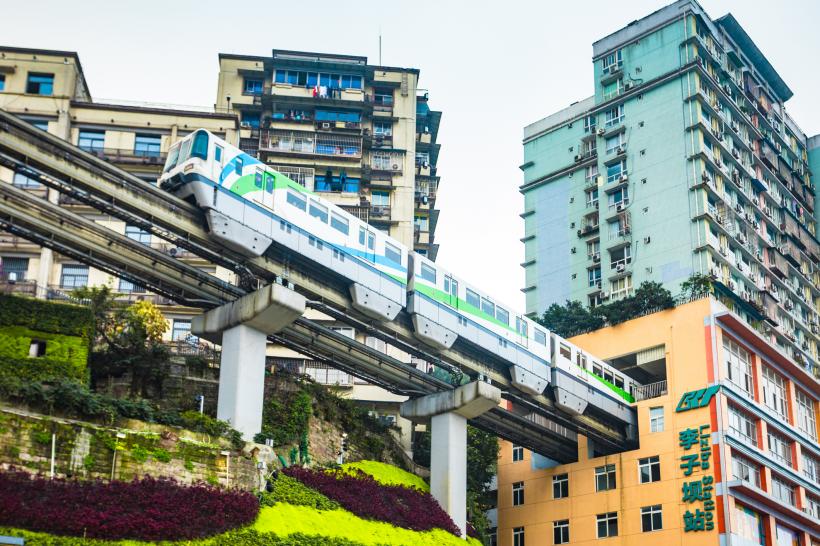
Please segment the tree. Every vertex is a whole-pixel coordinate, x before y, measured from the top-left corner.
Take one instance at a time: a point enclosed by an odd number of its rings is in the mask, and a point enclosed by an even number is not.
[[[711,276],[697,273],[693,273],[688,279],[681,284],[681,288],[684,295],[689,299],[696,299],[712,293],[713,287],[713,279]]]
[[[603,327],[604,323],[603,319],[598,315],[585,308],[581,302],[567,300],[565,305],[553,304],[545,311],[541,317],[535,320],[551,331],[563,337],[570,337],[585,332]]]

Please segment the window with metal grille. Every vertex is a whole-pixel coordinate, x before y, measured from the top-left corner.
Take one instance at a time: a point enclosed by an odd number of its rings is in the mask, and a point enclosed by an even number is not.
[[[19,257],[0,257],[0,280],[11,281],[25,281],[27,277],[29,258]]]
[[[63,264],[61,272],[60,286],[63,288],[74,288],[85,287],[88,282],[89,267],[85,265],[75,264]]]

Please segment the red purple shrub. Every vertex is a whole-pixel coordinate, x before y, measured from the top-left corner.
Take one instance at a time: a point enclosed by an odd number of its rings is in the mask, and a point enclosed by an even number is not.
[[[341,474],[310,470],[299,467],[290,467],[284,470],[285,474],[298,480],[337,502],[344,508],[362,518],[387,522],[396,526],[418,531],[424,531],[440,528],[458,536],[459,530],[447,513],[443,510],[429,493],[401,486],[387,486],[378,483],[370,476],[360,472],[356,475]]]
[[[12,470],[8,472],[0,472],[0,525],[64,535],[111,539],[172,540],[208,537],[253,522],[259,511],[259,502],[252,493],[222,490],[205,485],[183,486],[167,479],[146,478],[129,482],[78,481],[58,479],[52,480]]]

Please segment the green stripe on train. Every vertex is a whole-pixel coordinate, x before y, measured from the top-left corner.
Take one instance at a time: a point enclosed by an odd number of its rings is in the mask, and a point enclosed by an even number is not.
[[[513,333],[519,335],[516,330],[498,320],[494,317],[459,298],[455,297],[456,305],[451,304],[453,296],[437,288],[431,287],[415,282],[415,290],[425,295],[438,302],[454,307],[460,311],[474,316],[490,322],[498,326],[505,328]]]
[[[587,370],[579,367],[583,371],[597,380],[602,383],[617,394],[626,401],[630,403],[635,403],[634,397],[623,389],[617,386],[603,378],[594,373]]]
[[[252,174],[244,175],[234,181],[230,189],[234,193],[238,195],[243,196],[248,193],[256,191],[261,191],[261,188],[257,187],[255,183],[256,172]],[[274,190],[289,188],[302,193],[313,194],[311,191],[280,173],[272,176],[274,176]]]

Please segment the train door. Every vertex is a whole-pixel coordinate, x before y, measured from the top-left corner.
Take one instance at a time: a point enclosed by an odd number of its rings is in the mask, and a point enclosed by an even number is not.
[[[446,301],[450,306],[454,308],[458,308],[458,281],[447,274],[444,279],[444,291],[446,294]]]
[[[224,150],[222,146],[215,144],[214,147],[214,154],[212,163],[212,180],[218,183],[220,179],[222,171],[224,158]]]
[[[526,321],[521,317],[516,317],[516,330],[519,336],[518,341],[519,344],[526,347],[528,346],[528,325]]]
[[[273,204],[275,184],[275,175],[269,172],[264,172],[264,181],[263,204],[272,210],[273,208]]]
[[[359,243],[365,258],[374,263],[376,262],[375,249],[375,233],[368,227],[360,227],[359,234]]]

